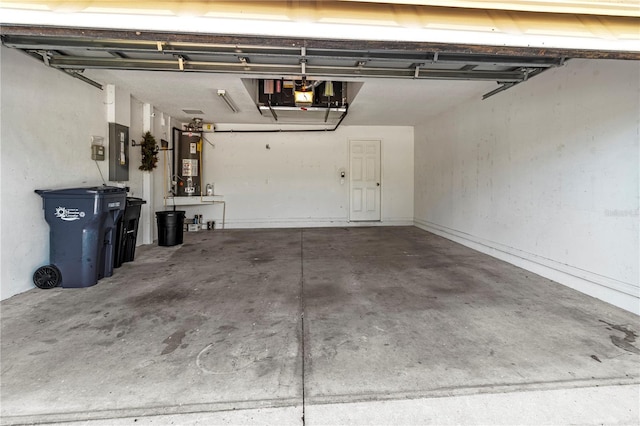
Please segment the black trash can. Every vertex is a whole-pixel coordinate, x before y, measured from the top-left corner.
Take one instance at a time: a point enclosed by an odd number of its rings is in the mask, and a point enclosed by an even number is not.
[[[136,243],[138,231],[141,207],[146,201],[140,198],[130,197],[126,197],[126,207],[122,216],[117,225],[115,250],[114,259],[114,268],[120,267],[123,263],[133,261],[135,256]]]
[[[50,265],[39,268],[34,274],[34,283],[41,288],[51,288],[60,284],[66,288],[80,288],[95,285],[99,279],[113,275],[115,229],[125,207],[126,199],[126,189],[122,188],[103,186],[104,187],[73,188],[57,190],[35,190],[43,199],[43,208],[45,212],[45,219],[50,227]]]
[[[185,211],[161,211],[156,212],[158,231],[158,246],[172,246],[184,243],[183,242],[183,227],[185,215]]]

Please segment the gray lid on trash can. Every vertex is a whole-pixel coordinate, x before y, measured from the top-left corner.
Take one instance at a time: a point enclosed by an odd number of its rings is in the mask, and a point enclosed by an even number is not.
[[[164,211],[158,211],[156,212],[156,216],[169,216],[180,215],[184,216],[186,213],[186,211],[178,210],[168,210]]]
[[[134,197],[127,197],[126,201],[128,206],[133,206],[146,204],[146,200],[140,198]]]
[[[57,189],[39,190],[35,190],[35,192],[42,196],[49,194],[50,195],[78,195],[101,194],[111,194],[126,193],[126,188],[115,187],[111,186],[95,186],[93,187],[81,187],[73,188]]]

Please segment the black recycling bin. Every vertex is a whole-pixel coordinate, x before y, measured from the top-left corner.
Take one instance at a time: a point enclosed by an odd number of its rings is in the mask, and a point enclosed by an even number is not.
[[[134,260],[139,223],[141,206],[147,202],[141,198],[127,197],[124,212],[117,224],[116,239],[114,259],[114,268],[120,267],[122,263],[129,262]]]
[[[184,243],[183,242],[183,227],[185,215],[185,211],[177,211],[162,211],[156,212],[158,231],[158,246],[172,246]]]
[[[43,199],[44,216],[50,228],[50,264],[39,268],[33,275],[34,283],[40,288],[53,288],[60,284],[65,288],[80,288],[95,285],[99,279],[113,275],[115,228],[126,206],[126,188],[103,186],[95,187],[72,188],[57,190],[35,190]]]

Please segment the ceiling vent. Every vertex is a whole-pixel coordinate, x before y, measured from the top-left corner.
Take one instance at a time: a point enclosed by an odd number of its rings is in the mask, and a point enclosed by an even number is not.
[[[182,110],[185,114],[192,115],[202,115],[205,113],[201,110],[193,109],[184,109]]]

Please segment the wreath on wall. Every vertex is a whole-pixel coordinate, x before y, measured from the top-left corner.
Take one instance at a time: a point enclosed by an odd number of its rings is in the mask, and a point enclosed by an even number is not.
[[[141,148],[142,155],[141,164],[139,169],[145,171],[151,171],[157,167],[157,163],[158,159],[157,156],[159,149],[156,143],[155,137],[148,131],[143,135],[143,138],[140,144]]]

